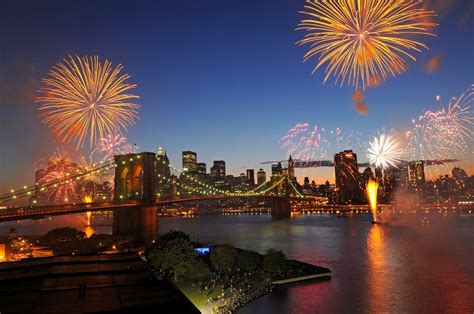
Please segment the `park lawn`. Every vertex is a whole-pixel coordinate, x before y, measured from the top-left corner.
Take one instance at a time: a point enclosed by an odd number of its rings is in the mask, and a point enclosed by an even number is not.
[[[207,300],[216,296],[221,295],[222,291],[220,287],[215,288],[209,295],[206,295],[206,292],[199,292],[198,288],[192,286],[192,280],[186,280],[176,283],[176,285],[197,308],[201,308],[208,304]]]

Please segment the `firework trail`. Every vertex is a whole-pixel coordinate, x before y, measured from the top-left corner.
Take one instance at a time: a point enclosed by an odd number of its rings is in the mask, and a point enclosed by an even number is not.
[[[40,89],[40,95],[35,101],[41,103],[40,109],[42,122],[52,129],[53,135],[67,143],[73,141],[77,143],[77,148],[82,147],[87,138],[92,148],[98,139],[104,137],[108,134],[120,134],[138,118],[138,110],[140,106],[129,101],[140,97],[127,93],[137,85],[124,83],[131,77],[126,74],[119,74],[123,68],[121,64],[114,68],[108,60],[101,64],[98,56],[92,57],[70,57],[54,67],[49,73],[49,77],[43,80],[45,86]]]
[[[328,130],[317,125],[311,126],[307,123],[297,123],[293,128],[289,129],[281,139],[281,148],[286,151],[287,158],[291,155],[296,159],[300,161],[307,162],[318,160],[332,159],[334,153],[347,149],[353,149],[362,145],[360,140],[361,132],[355,132],[345,133],[339,128]]]
[[[304,57],[304,62],[318,55],[318,59],[313,73],[326,63],[325,83],[331,75],[335,77],[336,85],[339,80],[342,87],[346,80],[348,85],[354,85],[357,91],[361,83],[363,89],[375,78],[384,80],[390,75],[395,76],[405,71],[406,67],[405,57],[416,60],[412,53],[414,51],[420,52],[422,48],[428,48],[425,44],[414,39],[415,35],[433,35],[430,31],[436,24],[429,21],[429,18],[434,17],[436,13],[421,8],[421,0],[413,1],[348,0],[334,1],[306,0],[305,11],[300,12],[307,17],[300,22],[297,30],[303,30],[307,32],[303,39],[296,43],[300,45],[311,45]]]

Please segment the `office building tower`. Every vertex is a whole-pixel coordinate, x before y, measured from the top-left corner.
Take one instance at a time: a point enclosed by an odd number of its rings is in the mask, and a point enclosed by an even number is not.
[[[197,173],[197,155],[195,152],[189,151],[183,151],[182,154],[182,160],[183,172],[196,173]]]
[[[424,165],[424,161],[418,160],[420,161],[410,161],[408,165],[408,172],[410,185],[411,189],[415,191],[416,192],[421,192],[423,191],[423,187],[425,183]]]
[[[210,170],[212,176],[217,180],[224,180],[226,176],[226,170],[225,161],[221,160],[216,160]]]
[[[357,155],[351,150],[344,150],[344,151],[334,155],[334,160],[335,174],[336,184],[336,188],[340,194],[342,203],[352,203],[360,201],[360,175],[358,169],[357,159]]]
[[[254,169],[247,169],[246,172],[247,182],[250,188],[254,187],[255,185],[255,180]]]
[[[197,163],[197,173],[201,175],[205,175],[207,170],[206,165],[206,163]]]
[[[266,173],[263,169],[259,169],[259,171],[257,173],[257,184],[260,185],[266,182]]]
[[[291,180],[291,178],[295,178],[294,162],[290,154],[288,161],[288,176]]]

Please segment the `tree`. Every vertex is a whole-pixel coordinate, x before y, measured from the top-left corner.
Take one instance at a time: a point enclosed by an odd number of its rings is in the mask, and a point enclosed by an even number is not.
[[[66,242],[85,239],[87,237],[85,233],[81,231],[71,227],[64,227],[62,228],[58,228],[51,230],[44,235],[42,241],[43,242],[49,243]]]
[[[234,266],[237,254],[237,250],[233,246],[225,244],[227,245],[220,245],[213,248],[211,252],[210,258],[212,263],[216,269],[222,270],[230,268]]]
[[[262,262],[261,257],[258,253],[250,251],[239,251],[237,257],[237,265],[241,270],[246,271],[254,271],[258,269]]]
[[[194,248],[190,240],[189,236],[182,232],[178,231],[170,231],[158,237],[154,242],[147,247],[145,254],[151,266],[165,275],[170,276],[172,275],[175,281],[192,273],[196,264],[196,259],[197,254],[194,252]]]
[[[192,268],[193,268],[193,273],[192,271],[191,278],[193,279],[202,281],[210,277],[211,276],[211,272],[208,265],[200,261],[195,261],[195,262]]]
[[[278,272],[279,273],[285,270],[287,266],[287,263],[286,258],[283,252],[281,251],[270,248],[266,252],[264,256],[263,261],[264,269],[269,272],[274,273]]]

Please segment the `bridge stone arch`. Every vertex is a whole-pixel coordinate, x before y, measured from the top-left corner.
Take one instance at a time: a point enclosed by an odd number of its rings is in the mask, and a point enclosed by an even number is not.
[[[116,166],[115,169],[115,177],[114,181],[115,185],[114,190],[114,202],[121,203],[133,200],[146,204],[156,203],[155,187],[156,183],[155,166],[155,154],[150,152],[144,152],[144,153],[121,155],[114,156]]]

